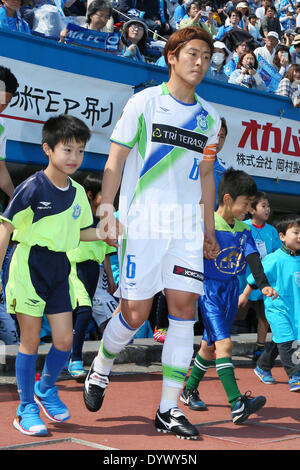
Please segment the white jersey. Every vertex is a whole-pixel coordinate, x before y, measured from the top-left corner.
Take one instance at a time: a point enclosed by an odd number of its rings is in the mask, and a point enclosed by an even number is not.
[[[6,157],[6,142],[7,138],[5,124],[4,120],[0,116],[0,160],[4,160]]]
[[[212,106],[195,94],[195,101],[192,105],[179,102],[169,93],[167,86],[164,82],[162,85],[146,89],[134,95],[128,102],[111,136],[111,141],[126,146],[131,149],[124,166],[120,195],[119,218],[123,225],[130,226],[130,221],[136,221],[138,215],[141,227],[136,230],[149,230],[149,224],[155,232],[168,232],[170,227],[168,217],[181,221],[187,218],[193,219],[200,208],[201,190],[199,167],[200,162],[214,160],[220,127],[220,119],[218,114]],[[152,220],[155,213],[155,224]],[[157,216],[158,209],[162,213]],[[173,207],[173,214],[169,214]],[[169,212],[167,217],[165,209]]]

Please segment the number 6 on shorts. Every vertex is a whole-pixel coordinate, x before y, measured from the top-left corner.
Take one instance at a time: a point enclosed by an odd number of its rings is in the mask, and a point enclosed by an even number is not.
[[[136,262],[135,264],[132,260],[132,258],[135,258],[135,255],[127,255],[127,262],[126,277],[130,279],[134,279],[135,278],[136,268]]]

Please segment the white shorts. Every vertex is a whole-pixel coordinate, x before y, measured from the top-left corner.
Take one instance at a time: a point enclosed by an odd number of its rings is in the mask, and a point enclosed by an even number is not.
[[[165,289],[170,289],[191,292],[198,294],[203,294],[203,243],[202,239],[192,250],[189,242],[181,239],[146,239],[127,239],[120,247],[119,253],[120,269],[120,280],[118,294],[121,298],[131,300],[144,300],[152,298],[155,294]]]

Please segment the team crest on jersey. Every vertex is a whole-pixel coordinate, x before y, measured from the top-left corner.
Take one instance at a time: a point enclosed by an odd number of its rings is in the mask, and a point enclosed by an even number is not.
[[[234,275],[241,272],[245,268],[246,264],[245,256],[243,258],[243,251],[242,247],[232,246],[233,247],[228,247],[220,251],[215,261],[215,265],[218,270],[223,273],[228,274]]]
[[[298,287],[300,287],[300,272],[295,272],[294,275],[295,282]]]
[[[198,126],[202,131],[206,132],[208,129],[208,112],[204,109],[202,108],[200,112],[197,116],[197,122]]]
[[[74,207],[72,216],[73,216],[74,219],[76,219],[80,216],[81,210],[81,208],[79,204],[76,204]]]

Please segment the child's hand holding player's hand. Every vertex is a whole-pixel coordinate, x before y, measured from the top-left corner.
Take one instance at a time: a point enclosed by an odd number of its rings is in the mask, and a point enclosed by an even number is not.
[[[270,286],[266,286],[260,291],[267,297],[272,297],[272,300],[275,300],[278,296],[279,295],[277,291]]]
[[[246,294],[242,293],[243,294],[240,294],[238,302],[238,308],[242,308],[246,307],[248,300],[248,296]]]

